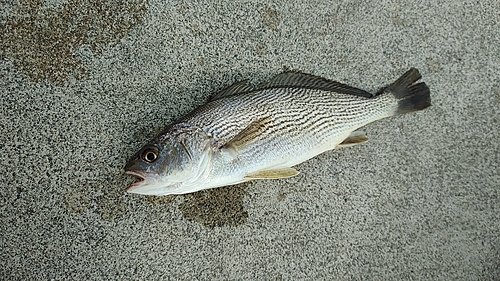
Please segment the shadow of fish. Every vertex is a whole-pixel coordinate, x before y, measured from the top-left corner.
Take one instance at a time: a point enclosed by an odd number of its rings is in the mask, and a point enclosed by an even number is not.
[[[358,144],[367,141],[366,135],[355,130],[374,121],[387,117],[420,110],[430,106],[430,92],[425,83],[415,83],[422,77],[416,68],[412,68],[393,83],[374,94],[353,87],[312,75],[292,71],[279,74],[260,89],[254,89],[245,81],[239,82],[212,96],[208,103],[197,108],[168,127],[165,132],[152,140],[131,157],[125,167],[126,173],[140,179],[126,190],[131,193],[155,195],[182,194],[239,183],[255,179],[275,179],[291,177],[299,173],[292,167],[330,149]]]

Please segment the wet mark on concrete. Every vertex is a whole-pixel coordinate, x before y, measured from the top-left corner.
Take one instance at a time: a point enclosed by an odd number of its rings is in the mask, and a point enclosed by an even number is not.
[[[492,88],[492,90],[494,97],[495,102],[500,104],[500,86],[496,86]]]
[[[271,8],[267,7],[263,15],[263,22],[265,26],[272,30],[276,30],[278,27],[281,21],[281,16],[279,12]]]
[[[395,16],[393,17],[392,18],[392,23],[397,26],[399,27],[403,27],[408,26],[408,24],[407,20],[404,19],[399,16]]]
[[[268,49],[267,45],[264,43],[258,43],[254,48],[254,50],[253,50],[256,55],[260,57],[264,57],[267,53]]]
[[[75,189],[68,193],[64,196],[64,202],[66,209],[73,213],[79,214],[84,212],[85,211],[90,207],[91,203],[90,199],[88,198],[88,194],[82,189]]]
[[[474,117],[476,114],[477,109],[476,108],[474,105],[467,105],[465,108],[466,112],[469,117]]]
[[[279,192],[276,197],[278,198],[276,199],[280,202],[284,201],[287,197],[287,194],[283,192]]]
[[[428,69],[432,72],[437,72],[441,70],[441,63],[438,61],[440,60],[428,58],[427,60],[426,58],[426,65]]]
[[[45,8],[43,0],[21,0],[10,14],[0,20],[0,59],[8,58],[12,59],[19,70],[28,75],[31,81],[35,82],[47,80],[53,83],[62,83],[69,75],[79,79],[84,78],[87,70],[73,54],[84,45],[89,47],[94,55],[98,55],[111,44],[115,44],[129,32],[132,27],[140,23],[147,10],[147,0],[80,0],[70,1],[59,9]]]
[[[110,192],[100,196],[97,200],[97,210],[101,218],[106,221],[115,222],[121,219],[125,212],[126,208],[124,200],[123,194],[116,192],[117,193]]]
[[[243,203],[243,198],[247,193],[244,188],[247,183],[238,185],[225,187],[202,191],[191,194],[185,195],[185,201],[179,207],[185,219],[196,222],[209,228],[224,226],[224,225],[233,226],[237,226],[245,223],[248,217],[248,213],[244,210]]]
[[[168,195],[166,196],[146,196],[147,201],[153,204],[154,205],[169,204],[173,202],[177,199],[178,195]]]
[[[200,66],[204,66],[205,62],[205,61],[203,57],[201,57],[197,59],[197,64]]]

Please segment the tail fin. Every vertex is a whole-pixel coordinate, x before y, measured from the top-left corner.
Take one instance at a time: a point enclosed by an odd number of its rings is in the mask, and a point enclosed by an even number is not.
[[[394,115],[398,115],[420,110],[427,108],[431,105],[430,91],[427,85],[424,82],[413,84],[421,78],[419,71],[415,68],[412,68],[404,74],[392,84],[385,88],[382,92],[387,92],[394,95],[397,100],[399,100],[398,107]]]

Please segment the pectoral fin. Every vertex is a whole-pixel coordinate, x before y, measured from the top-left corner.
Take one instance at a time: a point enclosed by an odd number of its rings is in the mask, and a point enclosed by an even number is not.
[[[338,144],[336,148],[344,147],[348,147],[366,142],[368,139],[364,133],[365,132],[359,131],[354,131],[342,142],[339,144]]]
[[[223,146],[222,148],[226,148],[230,150],[237,151],[253,142],[259,138],[264,133],[266,129],[269,125],[270,119],[269,117],[264,117],[251,123],[245,128],[241,131]]]
[[[292,168],[280,168],[282,169],[278,169],[266,170],[250,173],[245,176],[246,179],[278,179],[292,177],[300,173],[296,170]]]

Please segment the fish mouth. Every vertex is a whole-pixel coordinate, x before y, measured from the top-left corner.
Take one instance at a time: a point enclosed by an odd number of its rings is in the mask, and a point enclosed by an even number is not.
[[[130,170],[125,172],[125,173],[134,177],[138,180],[127,187],[126,192],[131,193],[145,195],[163,195],[168,192],[167,185],[162,181],[160,176],[157,173],[133,170]]]
[[[126,171],[125,173],[134,177],[138,180],[127,187],[126,191],[129,192],[133,192],[133,190],[138,188],[146,184],[147,180],[146,179],[146,175],[137,171]]]
[[[180,183],[172,183],[166,182],[162,180],[161,176],[156,173],[152,172],[139,171],[135,170],[129,170],[124,172],[134,177],[138,180],[133,183],[126,188],[126,192],[131,193],[145,195],[155,195],[157,196],[175,194],[182,194],[187,193],[177,188],[182,184]]]

